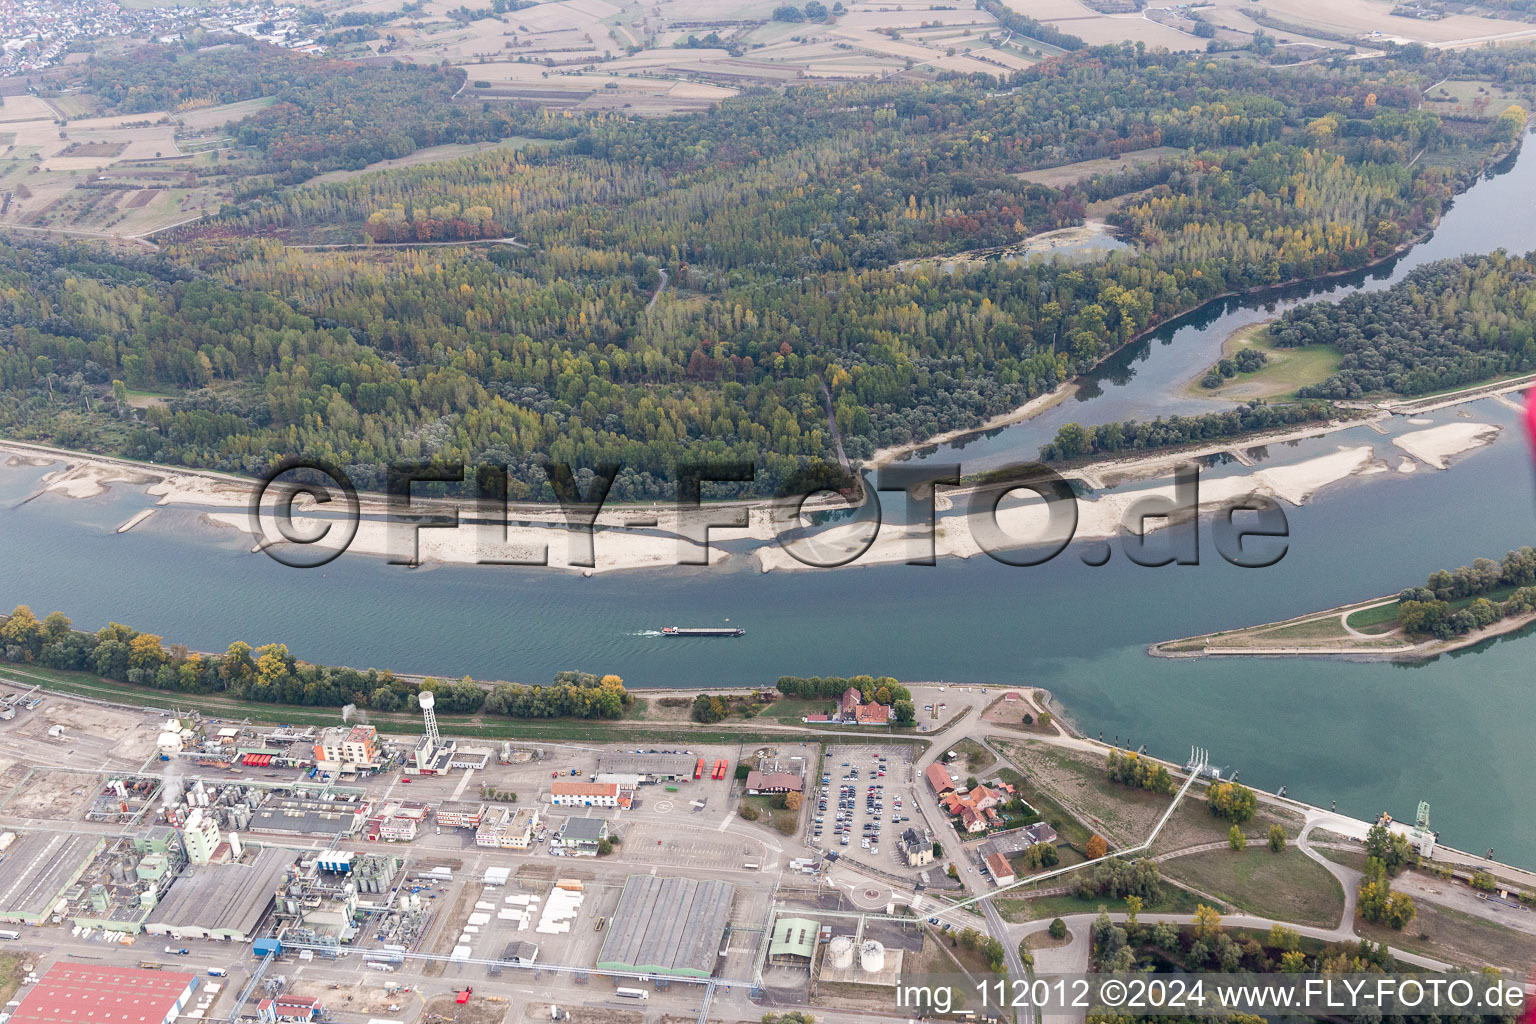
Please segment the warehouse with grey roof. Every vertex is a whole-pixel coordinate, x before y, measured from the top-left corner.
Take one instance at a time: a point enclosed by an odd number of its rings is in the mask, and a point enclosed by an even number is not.
[[[93,834],[33,833],[17,839],[0,860],[0,921],[40,924],[45,920],[63,896],[84,874],[103,843],[102,837]]]
[[[674,977],[707,977],[714,973],[735,894],[735,887],[727,882],[632,874],[627,880],[595,966],[601,969],[628,971]]]
[[[695,755],[678,753],[632,753],[610,752],[600,754],[597,760],[596,773],[600,775],[611,774],[640,776],[642,781],[652,783],[692,779],[698,759]]]
[[[276,890],[294,861],[294,852],[271,847],[260,850],[250,864],[214,864],[189,867],[171,886],[168,892],[152,910],[145,924],[145,932],[181,939],[202,938],[248,941],[255,937],[257,927],[273,901]]]

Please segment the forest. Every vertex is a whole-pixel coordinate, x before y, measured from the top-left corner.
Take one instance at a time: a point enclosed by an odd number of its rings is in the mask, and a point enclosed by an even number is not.
[[[561,717],[619,719],[634,702],[619,677],[562,670],[548,687],[502,683],[488,691],[470,680],[410,682],[386,671],[319,666],[298,661],[282,643],[253,647],[238,640],[221,655],[194,653],[179,645],[165,646],[161,638],[114,622],[94,633],[74,630],[69,619],[55,610],[40,621],[28,606],[17,606],[0,624],[0,656],[11,663],[34,664],[53,669],[89,672],[108,679],[184,694],[221,694],[248,701],[322,707],[356,706],[381,711],[413,710],[419,690],[433,690],[438,711],[451,714],[478,712],[517,718]]]
[[[1416,269],[1388,290],[1356,293],[1339,302],[1317,302],[1289,310],[1270,329],[1276,346],[1335,345],[1342,355],[1338,370],[1325,381],[1298,390],[1302,398],[1353,399],[1382,394],[1416,396],[1536,370],[1536,252],[1519,257],[1498,251],[1435,262]]]
[[[11,333],[0,342],[0,429],[19,437],[253,475],[288,454],[335,461],[362,487],[379,488],[385,462],[505,463],[513,499],[552,500],[541,462],[621,463],[612,499],[668,498],[680,457],[752,461],[756,493],[771,493],[808,460],[867,459],[876,449],[973,426],[1055,388],[1152,327],[1220,295],[1369,265],[1425,231],[1479,167],[1511,145],[1495,126],[1451,132],[1418,105],[1420,67],[1397,62],[1284,69],[1118,46],[1079,50],[1017,74],[1006,90],[972,78],[753,90],[698,116],[642,120],[609,113],[516,126],[544,141],[316,185],[254,189],[216,218],[179,229],[160,254],[108,260],[80,247],[16,241],[0,246],[0,288]],[[386,129],[369,97],[348,94],[383,68],[290,84],[313,99],[277,104],[237,127],[304,174],[329,147],[332,119],[371,139]],[[1097,262],[938,259],[1082,221],[1088,202],[1119,200],[1108,219],[1130,247]],[[1113,451],[1328,415],[1310,404],[1289,412],[1259,406],[1213,419],[1106,428],[1082,452]],[[1171,159],[1057,189],[1025,181],[1018,172],[1155,146],[1180,149]],[[429,99],[413,113],[436,140],[452,118],[544,118],[482,103],[434,105],[450,71],[387,69],[387,80],[421,85]],[[154,101],[186,99],[219,87],[199,61],[261,58],[229,49],[177,58]],[[520,243],[425,249],[397,243],[509,237]],[[256,85],[229,84],[215,100],[273,88],[259,59]],[[352,251],[289,248],[307,240],[374,242]],[[137,410],[123,399],[128,390],[166,395],[166,402]],[[312,126],[295,112],[316,101],[325,109]],[[1530,54],[1512,50],[1507,67],[1524,68]],[[123,104],[138,81],[128,68]]]

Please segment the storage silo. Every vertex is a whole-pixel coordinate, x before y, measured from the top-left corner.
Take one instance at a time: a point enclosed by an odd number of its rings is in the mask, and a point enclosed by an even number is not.
[[[827,956],[828,961],[835,969],[848,969],[853,966],[855,945],[852,936],[842,935],[834,938],[829,945]]]
[[[869,940],[864,942],[860,948],[860,965],[865,972],[877,973],[883,970],[885,963],[885,951],[883,946],[879,941]]]

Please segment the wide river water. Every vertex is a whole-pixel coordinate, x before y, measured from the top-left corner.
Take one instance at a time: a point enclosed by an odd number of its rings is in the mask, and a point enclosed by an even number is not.
[[[1199,567],[1138,568],[1118,552],[1103,568],[1089,568],[1073,549],[1043,567],[1011,568],[981,557],[929,567],[892,566],[761,574],[746,557],[712,569],[649,570],[584,578],[554,570],[437,566],[411,570],[365,556],[345,556],[321,570],[299,571],[250,553],[244,536],[205,524],[198,509],[169,507],[126,534],[114,530],[152,500],[138,489],[119,487],[88,501],[48,494],[27,502],[45,468],[0,469],[3,604],[63,611],[85,628],[117,620],[198,649],[221,649],[232,640],[281,641],[306,661],[538,682],[564,667],[618,673],[631,685],[668,686],[769,683],[782,674],[891,674],[899,678],[1046,685],[1081,726],[1179,760],[1197,743],[1252,784],[1368,818],[1385,809],[1404,818],[1425,798],[1445,842],[1536,868],[1536,772],[1528,755],[1536,712],[1532,639],[1509,639],[1412,667],[1318,659],[1154,660],[1143,649],[1158,640],[1280,618],[1402,588],[1430,573],[1536,540],[1536,504],[1530,460],[1511,407],[1484,400],[1428,416],[1437,424],[1470,418],[1505,426],[1495,443],[1459,457],[1448,471],[1386,472],[1331,484],[1301,508],[1287,508],[1291,537],[1288,555],[1274,568],[1244,571],[1217,558],[1205,530]],[[1457,200],[1433,238],[1389,266],[1319,287],[1221,303],[1160,331],[1115,357],[1078,396],[1035,420],[944,450],[968,470],[1030,457],[1063,421],[1091,423],[1213,408],[1212,401],[1182,396],[1183,383],[1214,360],[1229,331],[1296,302],[1386,286],[1420,263],[1465,252],[1536,249],[1536,158],[1529,147]],[[1363,427],[1268,450],[1272,464],[1369,443],[1390,467],[1402,461],[1389,437]],[[662,623],[717,623],[726,617],[749,630],[740,640],[666,640],[653,632]],[[1391,435],[1418,428],[1398,417],[1385,424]]]

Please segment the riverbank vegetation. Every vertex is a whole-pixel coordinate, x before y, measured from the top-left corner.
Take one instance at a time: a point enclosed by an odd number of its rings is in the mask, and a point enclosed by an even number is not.
[[[634,702],[618,676],[560,671],[549,687],[502,683],[487,691],[472,681],[406,680],[386,670],[320,666],[297,661],[283,644],[267,644],[256,648],[237,640],[221,655],[198,654],[178,645],[165,646],[161,638],[114,622],[94,633],[75,631],[66,616],[54,611],[41,620],[25,605],[16,607],[0,625],[0,651],[6,661],[68,671],[88,671],[106,679],[185,695],[223,694],[238,700],[262,703],[339,708],[347,705],[387,712],[413,709],[418,691],[432,690],[442,714],[482,713],[522,719],[574,718],[585,719],[621,719]]]
[[[1355,399],[1375,395],[1423,395],[1536,370],[1536,253],[1518,257],[1499,251],[1439,261],[1416,269],[1388,290],[1356,293],[1340,301],[1304,304],[1284,313],[1269,329],[1275,347],[1282,349],[1330,349],[1340,353],[1339,367],[1325,380],[1299,388],[1299,396],[1330,400]]]
[[[0,286],[9,334],[0,346],[0,429],[22,438],[251,475],[289,454],[337,462],[361,488],[380,489],[387,461],[507,464],[512,499],[552,500],[543,460],[621,465],[610,499],[670,497],[678,459],[735,459],[756,464],[755,493],[773,493],[805,460],[835,460],[838,438],[851,458],[979,424],[1058,387],[1151,327],[1221,295],[1366,267],[1424,232],[1477,169],[1512,145],[1493,125],[1448,128],[1419,104],[1421,85],[1447,75],[1513,74],[1525,51],[1473,56],[1405,52],[1371,64],[1282,68],[1111,46],[1072,52],[997,82],[954,77],[751,92],[689,119],[631,119],[611,113],[561,117],[441,98],[462,71],[316,65],[251,49],[177,55],[161,94],[124,67],[118,106],[266,95],[280,77],[279,101],[233,126],[266,162],[218,217],[178,229],[163,255],[106,258],[80,247],[12,244],[0,250]],[[1095,263],[984,261],[894,268],[895,263],[1017,243],[1037,233],[1082,223],[1088,202],[1113,203],[1108,219],[1132,248]],[[283,182],[422,146],[510,136],[543,137],[548,146],[492,149],[459,159],[289,188]],[[1157,147],[1176,149],[1173,157],[1055,189],[1019,178],[1021,172]],[[474,240],[509,236],[530,247],[299,249],[304,243]],[[117,399],[115,386],[170,392],[166,403],[140,411]],[[405,110],[398,125],[376,115],[379,109]],[[117,65],[95,67],[105,91]]]
[[[1091,457],[1143,452],[1237,438],[1247,435],[1310,422],[1325,422],[1341,416],[1341,411],[1327,402],[1312,401],[1280,405],[1253,402],[1233,409],[1191,416],[1158,417],[1150,422],[1131,420],[1085,427],[1073,422],[1060,427],[1054,439],[1040,448],[1040,459],[1048,463]]]

